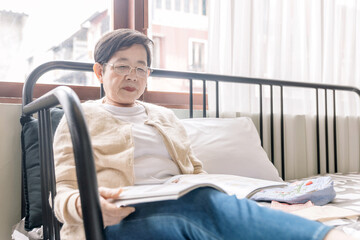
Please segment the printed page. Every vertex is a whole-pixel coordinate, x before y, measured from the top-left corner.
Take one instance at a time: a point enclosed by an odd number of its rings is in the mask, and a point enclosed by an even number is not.
[[[163,184],[149,185],[141,185],[125,187],[124,186],[123,191],[120,195],[121,199],[127,199],[142,198],[155,196],[159,196],[176,195],[193,185],[195,185],[192,183],[185,183],[187,184],[183,184],[175,185],[170,187]]]
[[[212,187],[220,191],[225,192],[222,188],[213,183],[203,183],[199,182],[193,183],[187,182],[189,183],[177,184],[167,184],[147,185],[133,186],[123,187],[123,191],[118,199],[111,201],[119,206],[123,206],[131,204],[164,200],[171,200],[176,199],[189,192],[197,188],[206,186],[208,187]]]
[[[176,199],[185,194],[199,187],[212,187],[218,190],[226,193],[230,195],[235,195],[239,198],[248,198],[257,191],[265,188],[272,187],[286,186],[286,182],[278,182],[231,175],[221,174],[188,174],[184,175],[178,175],[171,178],[163,184],[132,186],[124,187],[119,199],[113,200],[118,206],[121,206],[138,203],[165,200]]]
[[[239,198],[248,198],[250,197],[259,190],[271,187],[280,187],[288,185],[284,182],[273,181],[251,178],[233,175],[221,174],[187,174],[175,176],[168,180],[165,184],[173,184],[198,183],[212,183],[217,185],[224,189],[230,195],[235,195]]]

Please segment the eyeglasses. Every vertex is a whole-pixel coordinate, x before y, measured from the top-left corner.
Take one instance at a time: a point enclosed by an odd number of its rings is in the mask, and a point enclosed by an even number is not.
[[[108,66],[112,67],[115,72],[121,75],[129,75],[133,69],[135,69],[136,75],[143,78],[148,76],[151,72],[151,69],[147,67],[134,67],[127,65],[121,64],[117,65],[109,63],[104,63],[104,65],[108,65]]]

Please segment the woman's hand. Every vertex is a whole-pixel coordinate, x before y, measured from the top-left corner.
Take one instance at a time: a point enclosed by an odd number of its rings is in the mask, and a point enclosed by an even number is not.
[[[117,224],[123,219],[136,210],[135,209],[134,207],[118,207],[114,204],[111,203],[107,201],[107,199],[116,198],[121,194],[122,190],[121,188],[114,189],[110,188],[101,187],[98,189],[100,196],[100,203],[104,225],[104,227],[112,225]],[[76,208],[81,218],[82,216],[81,202],[79,196],[76,201]]]

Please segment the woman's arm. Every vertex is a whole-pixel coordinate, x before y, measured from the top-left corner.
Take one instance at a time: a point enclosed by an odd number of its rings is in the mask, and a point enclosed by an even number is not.
[[[190,146],[190,150],[188,156],[194,168],[194,174],[206,174],[206,172],[203,168],[203,164],[202,163],[194,154]]]
[[[115,204],[109,203],[107,199],[109,199],[118,198],[122,191],[121,187],[116,189],[101,187],[99,187],[100,203],[102,211],[102,215],[103,219],[104,227],[109,226],[116,224],[117,224],[122,220],[135,211],[135,207],[117,207]],[[82,217],[82,211],[80,198],[79,196],[76,200],[76,206],[77,212],[80,217]]]
[[[75,205],[76,200],[79,196],[76,174],[72,143],[68,127],[66,121],[65,117],[63,117],[60,122],[55,133],[53,143],[55,168],[56,184],[57,195],[56,195],[54,203],[54,208],[55,214],[59,221],[64,223],[65,222],[72,224],[78,224],[82,223],[82,219],[77,213]]]
[[[56,180],[57,194],[54,201],[55,207],[55,214],[61,222],[74,225],[75,224],[82,224],[82,211],[80,198],[77,183],[75,164],[71,139],[65,119],[62,119],[57,129],[54,139],[54,154],[55,164]],[[98,189],[100,197],[100,204],[102,211],[103,221],[105,226],[116,224],[135,210],[133,207],[123,207],[119,208],[114,204],[108,202],[107,199],[120,197],[119,196],[121,192],[121,188],[114,189],[110,188],[101,187]]]
[[[179,128],[178,129],[177,133],[180,135],[176,137],[182,140],[180,141],[188,148],[187,157],[188,159],[191,163],[194,169],[193,174],[203,174],[207,172],[203,169],[203,165],[201,161],[195,156],[191,147],[191,143],[184,126],[181,121],[177,118],[175,114],[171,111],[172,115],[172,121],[175,128]]]

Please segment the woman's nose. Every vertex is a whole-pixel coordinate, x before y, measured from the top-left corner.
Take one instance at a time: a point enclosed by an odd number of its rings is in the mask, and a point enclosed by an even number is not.
[[[129,80],[136,81],[137,80],[136,69],[134,68],[132,68],[127,76],[128,81]]]

